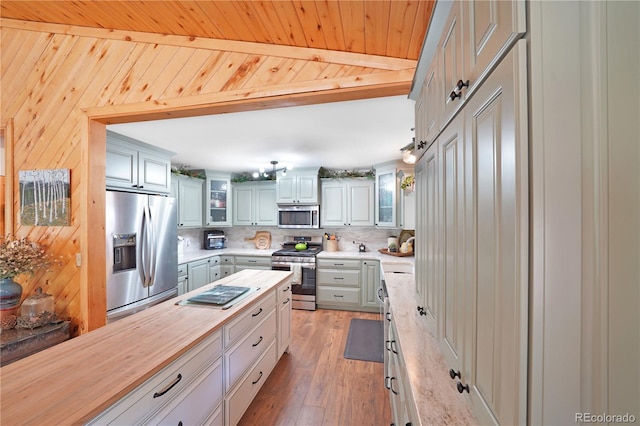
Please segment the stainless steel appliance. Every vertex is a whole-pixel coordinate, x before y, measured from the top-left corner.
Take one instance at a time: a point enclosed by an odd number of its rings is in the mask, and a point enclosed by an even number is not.
[[[272,270],[293,271],[292,288],[292,308],[297,309],[312,310],[316,310],[316,256],[322,249],[322,237],[297,236],[287,238],[283,245],[283,249],[275,251],[272,255]],[[307,244],[306,250],[297,250],[295,247],[298,242],[303,242]]]
[[[319,229],[319,211],[320,209],[318,205],[278,205],[278,228],[305,229]]]
[[[219,230],[205,230],[204,233],[203,244],[203,248],[207,250],[220,249],[224,248],[225,244],[226,238],[223,231]]]
[[[139,311],[177,295],[177,223],[176,202],[174,198],[155,195],[107,191],[106,196],[106,208],[107,320],[110,322]]]

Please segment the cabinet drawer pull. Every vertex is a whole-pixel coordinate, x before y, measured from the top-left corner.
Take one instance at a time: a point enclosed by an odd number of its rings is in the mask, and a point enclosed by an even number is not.
[[[259,345],[263,339],[263,336],[260,336],[259,340],[255,343],[251,345],[254,347],[255,347]]]
[[[178,424],[178,426],[183,426],[183,422],[181,421],[179,421]]]
[[[283,292],[288,292],[290,289],[290,287],[285,287],[287,288],[283,289]]]
[[[334,277],[334,280],[342,280],[345,278],[343,277]]]
[[[283,303],[283,305],[287,305],[285,304],[289,303],[290,299],[288,297]]]
[[[333,296],[337,298],[342,298],[345,296],[343,295],[338,295],[334,294]]]
[[[254,385],[258,383],[261,379],[263,375],[263,373],[261,370],[259,373],[259,377],[254,381],[252,381],[252,385]]]
[[[390,343],[390,349],[394,354],[398,354],[396,345],[396,341],[394,340],[393,339]]]
[[[466,389],[467,394],[468,392],[469,394],[469,385],[463,385],[459,380],[457,383],[457,388],[458,392],[462,394]]]
[[[154,393],[153,398],[157,398],[162,396],[165,394],[181,381],[182,377],[182,374],[178,374],[175,380],[164,389],[159,392]]]
[[[390,386],[389,388],[394,395],[398,395],[398,392],[394,390],[393,385],[393,381],[397,379],[395,377],[391,377],[390,380]]]
[[[253,314],[252,313],[252,317],[256,317],[256,316],[260,315],[263,310],[261,307],[258,312]]]
[[[387,311],[386,316],[387,321],[389,321],[390,323],[391,319],[391,315],[389,311],[388,313]]]
[[[386,389],[390,390],[390,388],[389,381],[391,377],[389,376],[385,376],[385,381],[384,385]]]
[[[385,343],[385,348],[389,351],[391,351],[391,349],[390,345],[391,341],[390,340],[386,340]]]
[[[257,261],[255,260],[248,260],[248,263],[257,263]]]
[[[334,266],[344,266],[344,263],[334,263]]]
[[[456,377],[461,378],[461,372],[459,371],[456,372],[454,369],[450,369],[449,372],[449,376],[450,374],[451,379],[455,379]]]
[[[462,96],[462,94],[461,93],[457,93],[454,91],[452,91],[449,96],[451,100],[452,101],[453,101],[457,98],[461,98]]]

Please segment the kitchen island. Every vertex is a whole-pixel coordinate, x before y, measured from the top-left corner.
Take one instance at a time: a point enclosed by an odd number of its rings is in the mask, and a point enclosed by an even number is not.
[[[1,390],[0,409],[3,425],[44,424],[84,424],[99,416],[167,367],[174,364],[193,349],[219,335],[219,358],[223,356],[223,342],[225,362],[229,361],[228,356],[237,349],[243,349],[243,335],[249,336],[253,331],[275,327],[276,302],[280,297],[276,290],[288,290],[291,272],[275,271],[245,270],[186,294],[152,307],[146,310],[13,363],[0,369]],[[253,292],[228,309],[179,305],[181,301],[220,284],[252,287]],[[252,369],[248,368],[225,374],[225,395],[230,396],[242,383],[233,388],[229,376],[237,382],[244,380],[243,373]],[[265,330],[273,340],[270,344],[268,338],[264,339],[270,353],[282,356],[282,348],[272,349],[280,341],[289,342],[275,330]],[[256,325],[245,325],[246,319],[263,312],[262,306],[268,318]],[[270,365],[268,371],[264,371],[265,378],[274,366]]]

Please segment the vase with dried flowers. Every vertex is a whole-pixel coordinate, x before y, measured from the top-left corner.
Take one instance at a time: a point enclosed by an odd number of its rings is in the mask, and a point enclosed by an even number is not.
[[[38,245],[30,241],[26,238],[18,238],[14,236],[9,235],[5,236],[0,236],[0,317],[4,317],[14,315],[16,310],[19,306],[22,294],[22,286],[14,281],[13,278],[22,274],[33,274],[36,270],[48,267],[52,263],[52,258]]]

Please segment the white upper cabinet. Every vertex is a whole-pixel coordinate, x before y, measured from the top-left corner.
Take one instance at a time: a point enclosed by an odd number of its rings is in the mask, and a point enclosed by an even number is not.
[[[312,168],[310,169],[303,169],[287,171],[286,173],[278,172],[277,177],[277,204],[319,204],[318,196],[319,188],[318,168]]]
[[[415,221],[413,207],[411,211],[405,211],[404,204],[405,193],[401,188],[401,178],[409,175],[413,175],[413,168],[405,164],[397,162],[392,162],[374,166],[376,174],[375,195],[375,225],[379,227],[400,228],[415,229],[413,228]],[[406,222],[413,225],[408,227]]]
[[[231,208],[232,204],[231,197],[231,189],[230,174],[206,171],[204,206],[204,224],[207,226],[230,226],[232,222]]]
[[[266,181],[262,182],[242,183],[233,185],[233,225],[242,226],[277,226],[276,184],[272,181]]]
[[[465,74],[464,79],[469,80],[469,86],[466,90],[467,96],[471,95],[497,64],[499,60],[507,54],[509,50],[526,31],[526,13],[524,0],[485,0],[481,1],[462,1],[463,13],[465,21],[465,47],[464,51],[465,59]]]
[[[202,217],[203,191],[204,180],[183,175],[174,175],[172,177],[171,195],[176,198],[178,207],[178,213],[177,215],[179,228],[188,228],[201,227],[203,222]]]
[[[438,54],[434,59],[439,65],[438,75],[440,79],[441,90],[437,91],[440,100],[437,106],[438,112],[433,113],[439,117],[440,124],[439,130],[443,129],[461,107],[465,98],[464,84],[468,80],[465,76],[463,31],[462,5],[460,1],[453,4],[448,20],[438,46]]]
[[[175,154],[107,130],[106,163],[106,187],[126,191],[165,194],[170,194],[171,170],[171,156]]]
[[[355,178],[353,179],[326,179],[322,181],[322,201],[320,219],[322,227],[367,226],[374,226],[374,184],[373,180]]]

